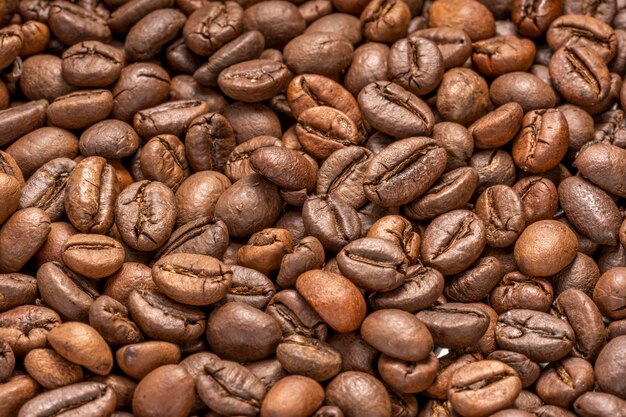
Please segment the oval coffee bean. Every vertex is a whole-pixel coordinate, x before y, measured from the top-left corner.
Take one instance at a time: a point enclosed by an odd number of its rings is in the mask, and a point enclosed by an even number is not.
[[[575,165],[584,176],[608,192],[621,197],[626,197],[626,183],[623,178],[619,173],[626,169],[626,151],[616,146],[605,144],[594,144],[585,148],[576,156]]]
[[[235,100],[247,102],[258,102],[270,99],[286,88],[289,81],[290,72],[286,65],[280,62],[269,60],[260,59],[247,61],[232,65],[221,72],[218,78],[218,85],[227,96]]]
[[[140,381],[135,390],[133,397],[132,406],[133,414],[138,417],[149,417],[160,413],[164,413],[172,417],[183,417],[189,414],[194,404],[194,380],[190,374],[180,366],[171,364],[162,366],[149,373]]]
[[[70,237],[65,243],[63,247],[62,254],[63,262],[74,271],[87,277],[96,279],[105,277],[110,275],[117,271],[122,265],[124,261],[125,253],[123,246],[116,240],[106,236],[83,234],[77,234]]]
[[[322,159],[326,158],[336,151],[357,144],[358,142],[358,128],[354,122],[345,113],[331,107],[323,106],[316,106],[308,109],[302,112],[298,118],[298,122],[296,126],[296,133],[299,141],[304,149],[313,156]]]
[[[522,203],[516,192],[512,188],[505,185],[498,185],[487,188],[478,198],[474,208],[476,215],[482,219],[486,226],[487,230],[487,244],[493,247],[506,247],[512,245],[517,239],[523,230],[526,222]]]
[[[419,311],[416,316],[429,330],[436,346],[453,349],[457,349],[474,345],[484,334],[489,324],[489,317],[483,310],[475,305],[458,303],[445,303],[447,304],[437,305],[426,310]]]
[[[66,322],[51,330],[48,336],[48,341],[54,350],[69,361],[80,365],[99,375],[106,375],[110,373],[113,365],[113,360],[112,353],[107,343],[97,331],[92,327],[86,324],[77,322]]]
[[[20,410],[18,417],[39,416],[49,416],[68,413],[82,413],[95,417],[105,417],[110,415],[114,412],[116,403],[116,398],[114,390],[103,383],[93,382],[80,382],[55,389],[44,393],[27,402]]]

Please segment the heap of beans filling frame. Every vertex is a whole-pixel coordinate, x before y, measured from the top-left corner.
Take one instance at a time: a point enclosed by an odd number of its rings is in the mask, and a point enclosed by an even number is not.
[[[0,417],[626,417],[626,82],[626,0],[232,0],[0,0]]]

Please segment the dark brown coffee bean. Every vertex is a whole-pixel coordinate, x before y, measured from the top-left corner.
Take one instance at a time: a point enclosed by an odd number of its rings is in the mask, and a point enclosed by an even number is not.
[[[357,47],[354,51],[352,62],[346,73],[344,80],[345,88],[356,97],[364,86],[377,81],[388,81],[387,71],[388,67],[388,62],[389,46],[380,43],[370,42]]]
[[[223,112],[224,117],[228,120],[233,128],[238,145],[254,137],[265,135],[280,138],[282,133],[280,122],[275,112],[268,107],[259,103],[252,103],[236,102],[227,107]]]
[[[598,417],[607,415],[624,416],[623,410],[626,409],[626,401],[625,401],[614,395],[601,392],[588,392],[581,395],[574,403],[573,408],[578,415],[585,417]]]
[[[388,74],[390,80],[408,90],[414,94],[420,96],[428,93],[435,89],[443,77],[444,71],[444,62],[443,57],[436,44],[427,39],[413,35],[398,41],[393,44],[390,50],[388,60]]]
[[[27,58],[22,65],[21,74],[19,78],[19,86],[23,93],[31,100],[45,99],[51,101],[60,96],[70,93],[74,88],[66,82],[62,76],[62,59],[52,55],[42,54]]]
[[[461,29],[449,27],[430,27],[432,28],[422,29],[412,33],[411,36],[418,36],[429,40],[435,43],[439,49],[443,57],[444,65],[446,69],[462,66],[472,54],[472,46],[471,41],[467,34]]]
[[[217,258],[221,258],[226,250],[228,243],[228,232],[227,227],[224,222],[213,217],[200,217],[185,224],[175,230],[156,255],[156,259],[170,254],[177,253],[197,254],[209,256]]]
[[[342,200],[324,194],[308,197],[303,206],[302,215],[305,229],[308,234],[314,236],[324,245],[325,249],[329,251],[338,252],[346,245],[353,240],[361,236],[361,224],[356,210]]]
[[[571,288],[579,290],[592,297],[593,290],[601,274],[596,261],[582,252],[578,252],[574,261],[558,274],[553,277],[555,292],[559,294],[566,290]]]
[[[94,12],[64,0],[58,0],[51,2],[49,11],[48,24],[52,33],[62,42],[68,45],[73,45],[82,41],[95,40],[103,42],[107,41],[111,36],[111,32],[107,24],[106,20],[99,16]]]
[[[282,48],[288,41],[302,33],[306,26],[304,19],[295,5],[288,2],[278,1],[257,3],[246,9],[243,15],[243,26],[246,31],[256,30],[261,32],[268,48]],[[276,26],[280,25],[280,31]]]
[[[545,177],[535,176],[530,176],[521,179],[511,187],[519,196],[522,204],[527,225],[540,220],[547,220],[552,218],[557,210],[558,202],[558,193],[554,183]]]
[[[571,177],[566,179],[559,184],[559,200],[568,219],[577,229],[580,233],[586,236],[596,243],[614,245],[618,242],[619,227],[621,223],[621,216],[616,204],[608,194],[588,181],[580,177]]]
[[[210,170],[217,170],[221,171],[225,166],[228,156],[234,149],[236,145],[234,132],[232,127],[228,120],[223,116],[217,113],[208,113],[197,117],[190,122],[185,139],[185,151],[190,164],[195,171]]]
[[[24,357],[24,366],[29,375],[44,387],[51,390],[72,384],[81,382],[83,379],[83,373],[82,368],[78,365],[70,362],[51,349],[33,349]]]
[[[339,110],[325,106],[320,106],[316,107],[312,107],[302,112],[298,118],[298,122],[296,126],[296,133],[299,141],[304,149],[313,156],[322,159],[326,158],[336,151],[358,143],[358,127],[346,114]]]
[[[89,324],[99,332],[107,342],[113,345],[126,345],[143,341],[143,335],[141,331],[135,323],[129,319],[129,313],[127,308],[123,304],[108,296],[104,295],[95,299],[89,308]]]
[[[555,51],[562,47],[574,46],[590,47],[599,54],[604,62],[610,62],[615,55],[617,48],[617,39],[614,32],[610,26],[592,17],[580,14],[576,15],[566,14],[554,20],[547,33],[546,39],[551,49]]]
[[[156,56],[162,47],[165,44],[177,37],[185,24],[185,15],[178,10],[166,8],[154,11],[148,14],[132,26],[127,35],[124,46],[125,53],[129,60],[134,61],[142,61],[149,60]]]
[[[365,148],[354,146],[350,146],[334,152],[327,158],[321,166],[317,175],[316,194],[327,194],[331,195],[335,198],[339,198],[356,208],[360,207],[367,201],[362,185],[363,181],[362,177],[367,168],[372,157],[371,152]]]
[[[247,61],[232,65],[221,72],[218,78],[218,84],[222,90],[227,96],[236,100],[247,102],[257,102],[269,99],[286,88],[289,81],[290,72],[286,65],[282,63],[270,60],[259,59]]]
[[[391,417],[392,408],[390,398],[383,384],[373,376],[362,372],[354,372],[350,371],[341,373],[330,382],[326,389],[326,400],[328,404],[335,405],[341,409],[346,417],[354,417],[358,416],[369,417]]]
[[[37,100],[6,109],[0,111],[0,145],[4,146],[16,140],[30,132],[43,126],[45,119],[45,112],[48,105],[47,100]]]
[[[423,233],[421,253],[423,261],[427,265],[435,268],[445,275],[461,272],[477,260],[485,245],[487,231],[483,221],[472,212],[465,210],[453,210],[434,219]]]
[[[212,350],[225,359],[246,362],[264,359],[273,354],[280,341],[282,333],[278,324],[271,316],[247,304],[235,302],[229,302],[218,308],[211,313],[207,325],[207,339]]]
[[[243,11],[241,6],[235,2],[207,4],[193,12],[187,20],[183,29],[183,33],[187,46],[195,53],[202,56],[209,56],[225,44],[234,39],[241,34],[243,27]]]
[[[252,235],[246,244],[240,248],[237,253],[237,264],[255,269],[267,275],[271,274],[279,269],[283,256],[293,251],[293,245],[291,237],[288,230],[276,228],[266,228]]]
[[[512,186],[516,179],[515,165],[511,156],[508,152],[503,151],[499,149],[494,149],[477,152],[473,155],[469,161],[469,165],[477,170],[479,178],[476,193],[480,193],[490,186],[501,184],[505,185]]]
[[[139,148],[139,137],[133,128],[129,125],[121,121],[111,119],[99,122],[94,124],[85,130],[80,137],[79,146],[81,154],[87,156],[100,156],[106,158],[116,159],[132,155]]]
[[[48,333],[55,327],[61,324],[61,320],[58,314],[49,308],[32,305],[22,305],[6,311],[0,314],[0,338],[4,339],[11,347],[15,355],[20,356],[24,356],[31,350],[35,348],[42,348],[46,346]]]
[[[537,363],[532,361],[522,354],[515,352],[503,350],[497,350],[488,355],[487,359],[492,360],[496,360],[504,363],[514,369],[520,378],[523,387],[529,387],[539,378],[541,371],[541,367]]]
[[[245,32],[235,39],[226,44],[210,56],[208,62],[197,69],[193,74],[194,79],[202,86],[213,87],[218,87],[218,77],[221,72],[231,66],[243,62],[257,59],[263,51],[266,41],[261,33],[256,30]]]
[[[229,235],[235,237],[248,237],[254,233],[272,225],[277,219],[281,211],[282,200],[276,186],[257,174],[252,174],[238,181],[225,191],[219,198],[215,207],[215,215],[223,220],[228,227]]]
[[[619,174],[626,165],[626,151],[616,146],[607,144],[595,144],[581,150],[577,157],[575,162],[576,166],[583,175],[605,190],[620,197],[626,197],[626,184],[623,179]]]
[[[153,11],[173,6],[174,1],[170,0],[159,0],[155,1],[139,0],[133,0],[120,4],[111,14],[108,23],[112,31],[116,33],[127,33],[134,24]]]
[[[477,41],[495,36],[495,21],[491,12],[483,5],[476,1],[450,0],[446,0],[438,4],[428,12],[428,23],[429,27],[449,27],[461,29],[465,31],[472,41]]]
[[[158,65],[150,63],[136,63],[123,68],[119,79],[113,88],[112,93],[114,97],[114,104],[112,114],[114,118],[121,120],[125,122],[130,122],[137,111],[151,107],[159,104],[167,99],[169,94],[170,78],[166,71]]]
[[[512,72],[500,76],[492,82],[489,91],[491,101],[497,106],[501,106],[507,103],[516,102],[522,106],[524,112],[528,112],[532,110],[543,109],[554,107],[556,103],[556,96],[554,91],[549,84],[547,84],[534,74],[522,72]]]
[[[561,48],[554,53],[549,66],[551,78],[556,89],[567,101],[573,104],[583,106],[594,106],[606,98],[610,91],[610,75],[608,69],[601,56],[589,47],[578,45],[572,45]]]
[[[189,176],[191,172],[185,156],[185,146],[177,137],[171,134],[161,134],[150,139],[142,148],[140,159],[141,168],[145,179],[162,182],[175,192],[183,181]]]
[[[285,254],[282,259],[279,272],[276,281],[282,288],[289,288],[295,286],[296,279],[301,274],[309,270],[316,269],[320,269],[324,263],[324,249],[320,241],[316,238],[312,236],[307,236],[300,240],[293,248],[293,253]]]
[[[200,100],[206,102],[209,107],[209,112],[221,112],[226,108],[228,104],[222,93],[212,88],[201,86],[195,79],[189,75],[179,75],[172,78],[170,86],[170,98],[173,100]]]
[[[527,71],[532,64],[535,57],[536,48],[533,42],[529,40],[510,35],[508,36],[498,36],[474,43],[474,51],[472,55],[472,62],[479,72],[487,76],[495,77],[506,73],[518,71]]]
[[[310,24],[305,31],[305,33],[318,32],[335,32],[349,39],[354,46],[358,45],[362,42],[361,24],[358,17],[343,13],[325,13],[328,15],[323,15],[311,23]],[[300,6],[301,13],[304,6]],[[323,11],[320,7],[319,12]]]
[[[19,55],[24,43],[24,36],[21,27],[18,25],[10,25],[6,27],[3,27],[0,31],[0,36],[2,39],[2,45],[0,63],[0,69],[4,69],[10,66]]]
[[[507,247],[514,243],[524,229],[525,225],[525,220],[523,208],[521,200],[512,188],[504,185],[497,185],[488,188],[482,193],[476,201],[475,210],[476,215],[482,219],[486,226],[487,232],[487,244],[494,247]]]
[[[436,102],[436,107],[443,120],[455,122],[467,126],[486,114],[490,107],[489,94],[489,89],[485,80],[475,72],[467,68],[453,68],[445,73],[439,87]]]
[[[559,222],[552,220],[542,220],[529,225],[521,234],[515,245],[514,253],[516,262],[521,272],[531,276],[547,277],[557,273],[568,265],[575,258],[578,242],[573,232],[566,226]]]
[[[492,290],[490,297],[490,305],[499,315],[511,309],[526,309],[547,312],[551,305],[554,296],[552,286],[549,281],[541,278],[531,277],[522,274],[519,272],[515,271],[506,274],[497,286]]]
[[[383,132],[399,138],[403,138],[411,136],[429,135],[432,131],[435,121],[433,113],[425,102],[395,83],[381,81],[369,84],[360,91],[358,101],[365,120],[375,128]]]
[[[312,32],[303,34],[292,39],[285,47],[283,51],[284,62],[288,66],[290,70],[297,74],[314,73],[330,77],[336,77],[342,71],[349,66],[352,60],[353,47],[350,41],[341,35],[335,33],[325,32]]]
[[[477,416],[488,415],[498,410],[511,406],[521,390],[521,382],[515,371],[510,367],[502,362],[490,360],[485,360],[469,364],[461,368],[452,376],[448,393],[449,400],[455,411],[468,416]]]
[[[315,311],[310,307],[302,296],[294,290],[285,290],[278,292],[271,300],[265,312],[271,316],[278,322],[284,336],[292,335],[296,334],[305,336],[308,338],[315,338],[324,341],[327,335],[327,326]]]
[[[617,396],[623,399],[626,397],[626,386],[624,382],[624,369],[621,365],[623,358],[622,354],[626,341],[626,337],[620,336],[608,342],[606,346],[601,351],[595,363],[595,377],[601,389],[606,392]]]
[[[333,11],[333,6],[332,2],[325,0],[311,0],[303,3],[298,7],[300,12],[306,23],[306,24],[310,24],[318,20],[322,17],[332,13]]]
[[[169,237],[175,224],[175,197],[170,188],[159,182],[152,182],[146,180],[134,183],[122,191],[117,200],[115,209],[116,217],[116,225],[124,242],[133,248],[142,251],[149,251],[161,247]]]
[[[435,345],[438,346],[452,349],[456,349],[474,345],[484,334],[489,324],[489,317],[483,310],[471,304],[453,303],[447,303],[425,310],[419,311],[415,316],[424,323],[432,335]]]
[[[194,392],[194,380],[190,374],[183,368],[177,365],[164,365],[151,372],[143,378],[137,386],[133,397],[132,406],[133,414],[138,417],[148,417],[159,413],[164,412],[173,417],[183,417],[188,415],[192,409],[195,397]]]
[[[126,63],[124,53],[118,49],[110,45],[97,41],[86,41],[73,45],[64,52],[62,56],[62,68],[63,78],[72,85],[83,87],[104,87],[108,86],[117,80],[120,76],[122,69]]]
[[[309,378],[297,375],[291,375],[282,379],[269,390],[263,401],[261,412],[261,416],[284,417],[300,417],[312,415],[323,403],[324,399],[324,392],[322,386],[315,381]]]
[[[128,307],[132,318],[146,335],[154,339],[168,341],[175,343],[188,342],[196,339],[202,335],[206,328],[206,315],[194,307],[183,305],[173,301],[161,294],[150,290],[133,290],[128,297]]]
[[[398,215],[389,215],[381,218],[372,225],[367,233],[367,237],[379,238],[390,241],[400,248],[404,253],[408,261],[409,265],[416,263],[419,256],[419,252],[421,239],[417,233],[413,231],[413,227],[408,220]]]
[[[117,271],[123,264],[125,253],[124,249],[120,243],[114,239],[106,236],[82,234],[76,234],[68,239],[63,246],[62,253],[63,262],[74,271],[87,277],[96,279],[105,277],[110,275]]]
[[[322,381],[330,379],[339,373],[342,367],[342,355],[326,343],[315,338],[311,338],[296,334],[285,337],[278,346],[276,350],[276,356],[282,366],[287,372],[308,377],[318,381]]]
[[[40,390],[39,384],[33,379],[27,375],[22,374],[15,375],[4,383],[0,385],[0,393],[4,401],[2,413],[2,417],[8,417],[17,415],[22,405],[35,396]]]
[[[138,111],[133,118],[133,127],[141,137],[148,138],[163,134],[170,134],[181,137],[194,119],[208,111],[208,103],[198,100],[183,100],[167,102],[148,109]]]
[[[181,351],[179,346],[172,343],[159,341],[149,341],[147,342],[125,345],[116,352],[116,360],[121,369],[129,376],[137,380],[143,379],[148,373],[161,366],[171,364],[176,364],[180,361]]]
[[[107,232],[113,224],[114,218],[114,205],[119,193],[119,184],[113,168],[103,157],[94,156],[83,159],[70,174],[66,187],[65,196],[65,211],[73,226],[83,233],[96,233],[103,234]]]
[[[255,150],[249,159],[254,170],[264,176],[269,180],[284,189],[293,190],[307,189],[308,190],[312,189],[315,185],[316,176],[317,172],[301,153],[287,148],[273,146],[275,147],[265,147]]]
[[[626,269],[622,267],[616,267],[604,272],[598,281],[593,291],[593,300],[603,314],[611,319],[616,320],[626,318],[625,310],[626,300],[624,296],[622,283],[626,277]]]
[[[482,117],[472,124],[468,129],[473,138],[475,146],[480,149],[488,149],[498,147],[504,145],[514,138],[522,126],[522,123],[524,115],[522,107],[518,103],[512,102],[503,105]]]
[[[363,26],[363,31],[364,37],[370,41],[375,42],[391,43],[397,41],[406,34],[411,16],[411,12],[408,6],[405,2],[393,0],[377,0],[368,3],[361,13],[360,19]]]
[[[44,210],[53,222],[61,219],[65,213],[64,202],[65,191],[69,176],[76,164],[73,160],[66,158],[56,158],[43,165],[31,176],[24,186],[19,202],[19,208],[35,207]],[[7,193],[7,198],[11,194]]]
[[[0,294],[4,294],[0,301],[0,312],[2,312],[21,305],[34,304],[38,292],[37,281],[34,277],[28,275],[16,273],[12,273],[8,274],[0,274]]]
[[[515,23],[520,34],[530,37],[536,37],[540,36],[547,31],[551,23],[562,14],[563,8],[563,3],[551,0],[517,0],[513,2],[512,9],[511,20]]]
[[[446,297],[461,302],[475,302],[479,301],[489,294],[493,288],[500,280],[502,276],[502,269],[497,258],[489,256],[479,259],[473,267],[452,277],[445,289]]]
[[[44,211],[38,208],[27,208],[16,211],[0,228],[0,273],[18,272],[37,251],[45,241],[50,231],[50,218]]]
[[[496,331],[496,337],[498,345],[501,349],[522,353],[532,360],[538,362],[550,362],[558,360],[566,356],[572,349],[575,336],[571,327],[566,323],[546,313],[531,310],[519,309],[512,309],[499,316]]]
[[[15,365],[15,356],[11,347],[7,342],[0,338],[0,382],[3,383],[7,381],[10,377],[13,372]]]
[[[39,395],[24,404],[20,411],[19,415],[22,417],[38,415],[41,416],[50,416],[61,413],[74,412],[83,412],[95,417],[104,417],[112,414],[115,409],[116,400],[114,390],[104,384],[96,382],[81,382],[54,389]]]

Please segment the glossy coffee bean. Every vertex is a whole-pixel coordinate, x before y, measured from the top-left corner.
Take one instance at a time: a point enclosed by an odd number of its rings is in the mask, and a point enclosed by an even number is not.
[[[78,365],[70,362],[51,349],[33,349],[28,353],[24,359],[24,366],[29,375],[44,387],[51,390],[72,384],[81,382],[83,378],[83,373],[82,368]]]
[[[80,382],[52,390],[38,396],[24,404],[17,415],[24,417],[34,415],[54,415],[60,413],[69,408],[73,410],[79,410],[95,417],[104,417],[112,414],[115,409],[116,401],[114,390],[104,384],[96,382]]]
[[[107,342],[112,345],[124,345],[141,342],[143,339],[143,335],[137,325],[129,317],[128,309],[118,301],[108,296],[104,295],[95,299],[89,308],[89,324],[98,331]]]
[[[366,373],[349,371],[341,373],[330,382],[326,389],[326,398],[329,404],[338,406],[344,413],[346,417],[366,416],[379,417],[391,417],[391,402],[388,394],[383,384],[372,376]]]
[[[324,391],[320,384],[309,378],[296,375],[292,375],[282,379],[269,390],[263,402],[260,415],[264,417],[284,417],[288,416],[299,417],[304,417],[310,415],[322,405],[324,398]]]
[[[187,415],[192,409],[194,400],[194,381],[190,374],[183,368],[177,365],[164,365],[151,372],[138,384],[133,396],[132,407],[134,415],[147,417],[152,416],[158,413],[164,412],[172,416],[182,417]]]
[[[424,323],[432,335],[435,345],[452,349],[460,348],[473,345],[485,334],[489,324],[489,317],[484,311],[475,305],[470,304],[452,303],[440,304],[417,313],[416,317]]]
[[[97,332],[94,328],[83,323],[75,322],[67,322],[51,330],[48,336],[48,341],[55,351],[69,361],[83,366],[95,373],[99,375],[105,375],[111,372],[113,364],[113,359],[111,351],[105,341]]]

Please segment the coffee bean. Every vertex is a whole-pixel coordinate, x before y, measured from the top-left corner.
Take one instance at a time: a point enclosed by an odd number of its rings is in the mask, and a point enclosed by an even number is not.
[[[172,343],[159,341],[149,341],[144,343],[131,344],[124,346],[116,352],[116,360],[121,369],[128,375],[133,378],[139,380],[143,379],[145,376],[158,367],[169,364],[177,364],[180,360],[180,347]]]
[[[52,390],[72,384],[79,383],[83,380],[83,372],[80,366],[70,362],[51,349],[33,349],[24,357],[24,366],[29,375],[45,388]]]
[[[234,39],[241,34],[243,23],[242,24],[243,11],[240,5],[234,2],[223,3],[207,4],[194,11],[188,18],[183,29],[183,33],[187,46],[195,53],[202,56],[209,56],[225,44]]]
[[[143,335],[137,325],[129,319],[129,313],[127,308],[120,302],[108,296],[104,295],[95,299],[89,308],[89,324],[99,332],[107,342],[113,345],[126,345],[143,341]]]
[[[116,399],[113,390],[104,384],[95,382],[80,382],[52,390],[42,394],[25,403],[20,410],[18,416],[23,417],[34,415],[51,416],[69,410],[80,409],[81,412],[89,413],[95,417],[104,417],[112,414],[115,409]]]
[[[34,304],[37,294],[37,280],[33,277],[28,275],[16,273],[12,273],[8,274],[0,274],[0,293],[5,295],[0,301],[0,311],[2,312],[21,305]]]
[[[149,60],[158,54],[162,46],[177,37],[185,24],[185,15],[177,10],[164,8],[164,9],[156,10],[148,14],[132,26],[127,35],[124,46],[125,53],[129,60],[134,61],[142,61]]]
[[[354,372],[350,371],[341,373],[330,382],[326,389],[326,398],[329,404],[338,406],[344,413],[346,417],[366,416],[377,417],[390,417],[392,411],[390,398],[383,384],[371,375],[361,372]]]
[[[492,101],[496,106],[501,106],[507,103],[516,102],[521,105],[524,112],[554,107],[556,103],[556,96],[554,91],[549,84],[547,84],[534,74],[521,72],[512,72],[500,76],[493,81],[489,90],[489,94]]]
[[[154,106],[164,101],[169,95],[170,78],[166,71],[158,65],[149,63],[137,63],[126,66],[122,70],[120,76],[112,91],[114,98],[112,114],[114,118],[128,123],[132,120],[133,116],[137,111]]]
[[[276,352],[276,356],[283,368],[289,373],[301,375],[311,378],[317,381],[322,381],[330,379],[340,372],[342,365],[342,355],[326,343],[317,339],[299,335],[291,335],[284,338],[277,347]]]
[[[623,359],[622,353],[626,342],[626,337],[622,336],[609,341],[599,354],[595,364],[595,375],[598,383],[601,388],[608,393],[615,395],[623,399],[626,397],[626,388],[623,377],[624,376]]]
[[[396,41],[406,34],[411,16],[411,11],[405,2],[393,0],[377,0],[368,3],[361,13],[360,19],[363,26],[363,33],[365,38],[373,42],[378,42],[391,43]]]
[[[605,415],[612,415],[620,416],[626,406],[626,401],[625,401],[614,395],[601,392],[588,392],[581,395],[575,402],[573,407],[576,413],[585,417],[593,417]]]
[[[344,113],[331,107],[321,106],[310,108],[302,112],[298,118],[298,122],[296,126],[296,133],[299,141],[304,149],[312,155],[320,159],[324,159],[334,152],[338,150],[358,143],[358,128],[354,122]]]
[[[64,0],[57,0],[51,3],[49,13],[48,22],[51,32],[62,42],[68,45],[73,45],[80,42],[89,40],[106,41],[111,37],[111,32],[105,20],[94,12]]]
[[[246,102],[257,102],[269,99],[274,96],[279,92],[285,89],[289,81],[290,72],[286,65],[277,61],[259,59],[247,61],[232,65],[227,68],[220,73],[218,79],[218,84],[224,93],[231,98]]]
[[[522,354],[515,352],[503,350],[496,350],[488,355],[487,359],[499,361],[513,368],[518,375],[522,383],[522,387],[525,388],[533,384],[539,378],[541,371],[541,367],[537,363],[532,361]],[[539,405],[541,401],[538,397]]]
[[[424,95],[435,89],[443,77],[444,71],[444,60],[440,51],[435,43],[427,39],[413,35],[398,41],[393,44],[390,50],[388,60],[388,72],[390,80],[417,95]]]
[[[567,358],[556,363],[544,371],[537,382],[536,389],[540,397],[549,404],[560,406],[564,408],[569,408],[580,395],[592,389],[594,382],[593,366],[588,362],[579,358]]]
[[[300,35],[292,39],[285,47],[283,51],[284,61],[291,71],[297,74],[314,73],[330,77],[336,76],[343,70],[349,66],[352,59],[353,47],[349,40],[339,34],[327,32],[314,32]]]
[[[216,258],[221,258],[224,254],[228,245],[228,229],[224,222],[213,217],[202,217],[184,224],[173,232],[170,237],[156,254],[156,258],[160,258],[167,255],[177,253],[182,253],[204,255]]]
[[[146,417],[163,412],[173,417],[183,417],[189,414],[194,404],[194,380],[188,372],[180,366],[171,364],[162,366],[149,373],[146,377],[141,380],[137,387],[133,396],[132,406],[133,414],[139,417]]]
[[[85,367],[91,371],[99,375],[105,375],[111,372],[113,364],[113,359],[111,351],[105,341],[96,330],[92,327],[83,323],[75,322],[66,322],[52,329],[48,335],[48,341],[55,351],[69,361]]]
[[[489,90],[485,80],[476,73],[470,69],[464,68],[453,68],[445,73],[439,87],[436,102],[436,107],[441,116],[445,120],[455,122],[467,126],[486,114],[490,106],[489,95]]]
[[[553,300],[553,288],[549,281],[541,278],[527,276],[519,272],[515,271],[506,274],[490,294],[490,303],[496,312],[500,314],[512,309],[529,309],[543,312],[547,312]]]
[[[582,174],[600,187],[609,192],[622,197],[626,196],[620,175],[614,176],[626,163],[626,154],[622,149],[612,145],[604,144],[595,144],[581,150],[575,161],[576,165]]]
[[[435,345],[442,347],[454,349],[470,346],[476,343],[484,334],[489,324],[489,319],[486,313],[481,309],[471,304],[451,303],[447,303],[442,305],[432,307],[427,310],[423,310],[417,313],[416,317],[424,323],[432,335]]]
[[[43,126],[45,119],[45,112],[48,105],[47,100],[42,100],[33,101],[3,110],[0,110],[0,127],[2,128],[0,134],[0,145],[4,146],[16,140],[30,132]]]
[[[38,250],[45,241],[50,231],[50,218],[44,211],[38,208],[27,208],[17,211],[4,223],[0,229],[0,273],[14,272],[18,272]]]
[[[489,39],[476,42],[473,46],[472,62],[480,73],[492,77],[515,71],[527,71],[532,64],[535,57],[536,48],[532,41],[514,36],[497,36]]]
[[[617,45],[617,39],[613,30],[606,24],[590,16],[586,16],[583,14],[574,16],[566,14],[554,20],[551,25],[546,37],[548,44],[553,51],[557,51],[560,47],[575,46],[589,47],[599,53],[604,62],[608,62],[615,56]]]
[[[621,319],[626,317],[624,306],[626,305],[626,297],[624,297],[622,284],[626,276],[626,269],[622,267],[616,267],[609,270],[602,274],[595,286],[593,293],[593,300],[602,313],[612,319],[616,320]]]
[[[322,386],[315,381],[309,378],[297,375],[291,375],[282,379],[269,390],[264,400],[261,410],[261,416],[266,417],[302,417],[309,416],[322,405],[324,398],[324,392]]]

